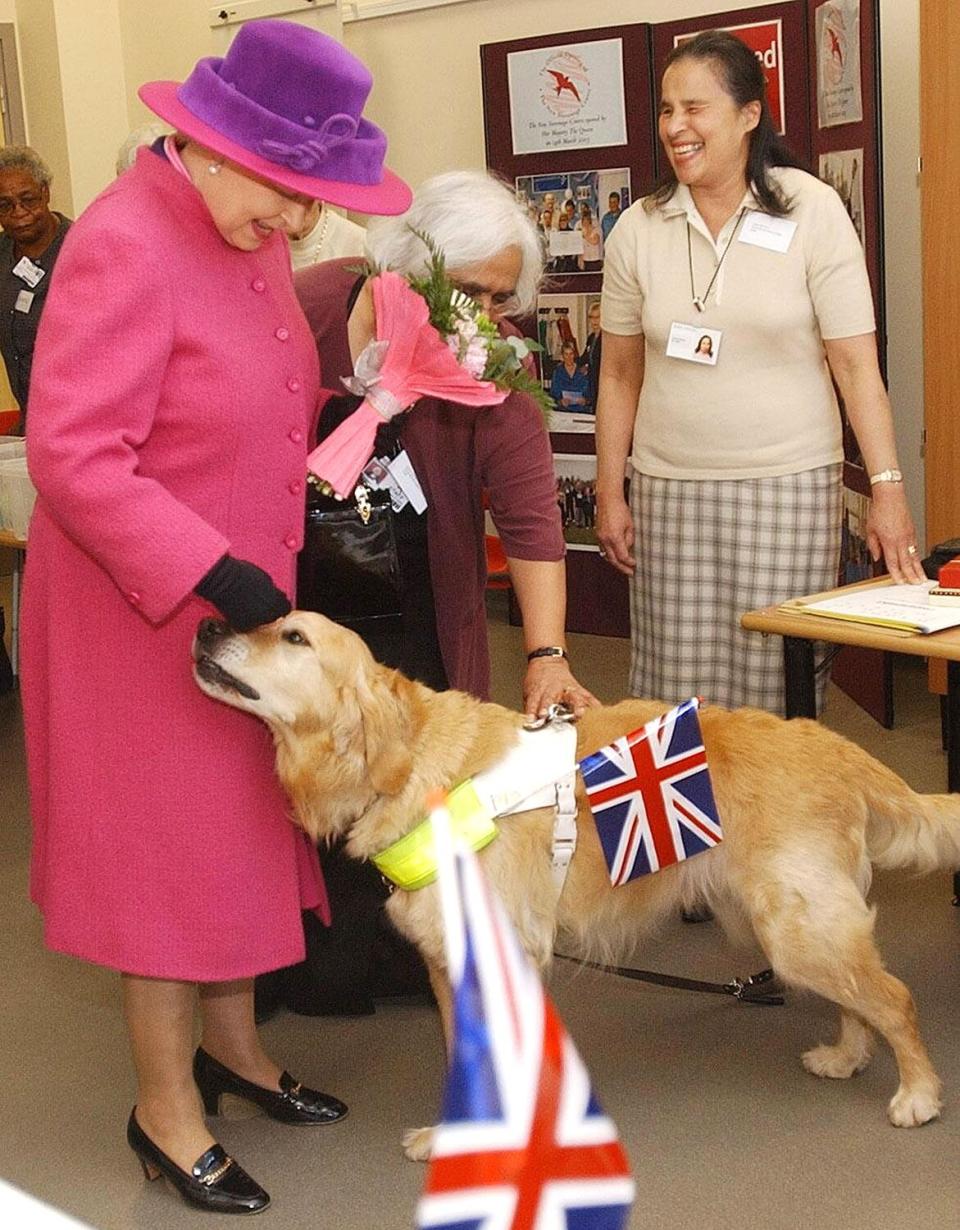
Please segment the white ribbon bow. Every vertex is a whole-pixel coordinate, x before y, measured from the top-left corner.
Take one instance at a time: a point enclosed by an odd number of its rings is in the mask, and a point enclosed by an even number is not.
[[[370,340],[356,359],[353,376],[341,377],[341,381],[350,392],[365,399],[386,422],[407,408],[394,394],[381,385],[381,371],[389,345],[389,340]]]

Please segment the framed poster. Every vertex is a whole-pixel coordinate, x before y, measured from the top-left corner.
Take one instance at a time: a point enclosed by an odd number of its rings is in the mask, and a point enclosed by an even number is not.
[[[510,126],[514,156],[561,150],[627,145],[622,37],[512,51],[507,56]]]
[[[822,128],[863,121],[863,99],[860,63],[860,0],[829,0],[815,9],[814,50],[817,74],[817,125]]]

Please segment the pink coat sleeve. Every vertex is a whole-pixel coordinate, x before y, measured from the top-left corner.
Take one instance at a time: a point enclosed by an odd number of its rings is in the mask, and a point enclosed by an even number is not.
[[[141,448],[150,437],[166,380],[174,342],[173,278],[151,264],[151,243],[106,229],[100,232],[75,226],[62,251],[39,330],[28,414],[28,466],[44,510],[66,534],[100,564],[133,604],[151,621],[160,622],[175,610],[211,566],[229,549],[229,540],[142,466]],[[155,449],[148,470],[163,472]]]

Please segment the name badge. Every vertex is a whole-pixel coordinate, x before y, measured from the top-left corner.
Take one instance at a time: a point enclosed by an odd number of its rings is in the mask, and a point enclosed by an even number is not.
[[[666,356],[687,361],[713,366],[717,364],[722,337],[722,331],[697,325],[690,325],[674,322],[671,326],[666,352]]]
[[[428,503],[405,449],[400,454],[389,462],[387,467],[391,477],[400,487],[416,513],[421,515],[426,509]]]
[[[32,291],[23,289],[19,291],[16,299],[14,303],[14,310],[23,313],[29,313],[33,301],[35,296]]]
[[[738,241],[779,253],[786,253],[790,246],[798,224],[789,218],[777,217],[757,211],[749,211],[744,219],[739,232]]]
[[[24,255],[12,269],[13,274],[25,282],[31,287],[35,287],[45,275],[46,271]]]

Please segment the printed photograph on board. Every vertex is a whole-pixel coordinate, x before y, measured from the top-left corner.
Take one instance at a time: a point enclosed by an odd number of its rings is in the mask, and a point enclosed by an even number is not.
[[[850,584],[874,577],[875,567],[867,543],[867,521],[870,504],[869,497],[845,487],[843,491],[843,511],[839,584]]]
[[[604,244],[621,214],[630,204],[630,172],[626,167],[591,171],[575,171],[517,177],[516,182],[517,199],[528,211],[544,238],[548,256],[547,273],[558,274],[599,273],[602,269]]]
[[[540,355],[542,383],[557,405],[547,425],[551,431],[593,433],[595,425],[595,412],[601,354],[600,294],[551,294],[539,295],[537,313],[537,338],[543,350]]]
[[[837,151],[821,154],[819,160],[819,176],[837,191],[853,223],[862,244],[865,240],[865,231],[863,197],[863,178],[864,150],[860,149]]]
[[[557,486],[557,500],[561,516],[564,538],[571,550],[600,550],[596,535],[596,456],[590,455],[558,453],[554,457]]]

